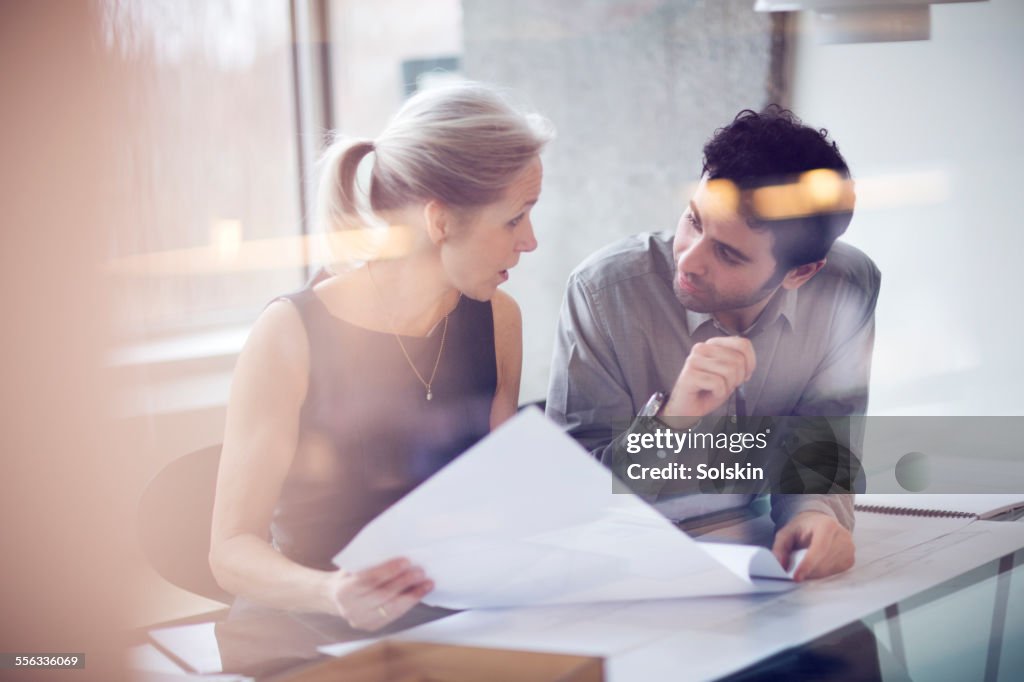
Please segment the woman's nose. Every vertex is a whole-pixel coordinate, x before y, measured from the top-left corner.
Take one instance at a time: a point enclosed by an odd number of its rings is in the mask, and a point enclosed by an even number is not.
[[[531,252],[537,248],[538,244],[532,225],[532,222],[527,222],[522,236],[517,245],[517,250],[524,252]]]

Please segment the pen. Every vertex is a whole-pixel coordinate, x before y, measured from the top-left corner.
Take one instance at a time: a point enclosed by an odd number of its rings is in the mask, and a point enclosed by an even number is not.
[[[739,418],[746,416],[746,407],[745,382],[739,384],[734,393],[734,414],[732,417],[733,424],[737,422]],[[727,335],[739,338],[747,338],[744,332],[732,333],[719,324],[715,319],[713,323],[717,329]],[[750,329],[745,330],[750,332]]]
[[[736,390],[735,395],[735,414],[734,419],[742,418],[746,416],[745,384],[741,384]]]
[[[745,382],[741,382],[738,386],[734,394],[734,411],[733,422],[736,423],[738,419],[746,416],[746,407]],[[742,332],[732,335],[738,338],[746,338],[744,333]]]

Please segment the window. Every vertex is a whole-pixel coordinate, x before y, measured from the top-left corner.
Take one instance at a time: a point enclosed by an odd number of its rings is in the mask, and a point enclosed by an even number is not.
[[[128,203],[133,217],[131,226],[111,235],[109,271],[115,282],[116,335],[123,342],[138,342],[233,324],[249,324],[272,296],[299,286],[305,274],[301,214],[290,6],[288,0],[123,0],[105,4],[107,44],[131,62],[133,99],[124,114],[125,134],[119,147],[110,151],[119,161],[122,193],[111,200]]]

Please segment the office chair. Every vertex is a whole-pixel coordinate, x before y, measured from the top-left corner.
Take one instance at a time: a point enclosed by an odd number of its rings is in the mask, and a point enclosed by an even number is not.
[[[221,448],[219,443],[185,455],[171,462],[150,481],[143,493],[138,506],[140,542],[150,563],[163,578],[177,586],[200,595],[229,605],[234,598],[217,584],[208,565],[211,523],[217,472]]]
[[[222,445],[218,444],[192,452],[172,461],[151,480],[142,495],[138,506],[140,543],[151,565],[166,581],[191,592],[230,605],[234,598],[216,583],[208,564],[211,523],[217,474]],[[544,410],[544,400],[523,404],[520,409],[532,405]]]

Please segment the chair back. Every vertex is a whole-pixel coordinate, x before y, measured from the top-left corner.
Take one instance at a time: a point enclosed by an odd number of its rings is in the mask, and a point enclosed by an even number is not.
[[[141,545],[150,563],[161,576],[173,584],[197,594],[229,605],[234,598],[217,584],[209,567],[210,534],[216,481],[221,448],[218,444],[185,455],[171,462],[152,479],[144,491],[139,504],[139,532]]]

